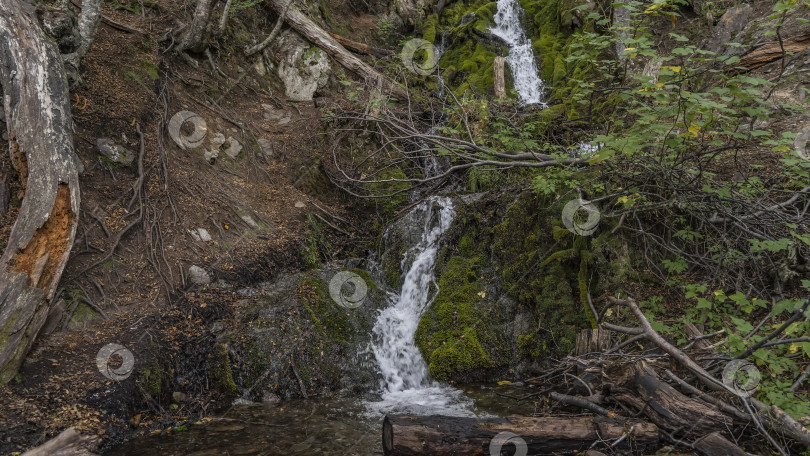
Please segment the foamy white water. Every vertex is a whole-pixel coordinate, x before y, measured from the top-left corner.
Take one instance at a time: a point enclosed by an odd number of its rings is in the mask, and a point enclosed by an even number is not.
[[[422,415],[435,414],[471,416],[472,401],[464,396],[461,391],[442,385],[430,379],[426,364],[415,344],[414,337],[420,317],[431,300],[431,285],[434,281],[434,266],[441,236],[449,227],[455,215],[452,201],[445,197],[432,197],[415,208],[414,211],[422,211],[424,223],[421,240],[404,255],[403,265],[412,260],[399,295],[392,298],[392,305],[380,313],[373,329],[372,349],[383,377],[381,387],[383,400],[366,404],[372,414],[405,413]]]
[[[544,84],[538,73],[538,69],[532,50],[531,43],[521,25],[521,19],[523,12],[518,0],[497,0],[497,11],[494,17],[495,27],[490,30],[493,34],[505,40],[508,44],[509,52],[505,59],[511,70],[514,81],[514,86],[518,93],[520,101],[525,104],[535,104],[540,103],[544,88]]]

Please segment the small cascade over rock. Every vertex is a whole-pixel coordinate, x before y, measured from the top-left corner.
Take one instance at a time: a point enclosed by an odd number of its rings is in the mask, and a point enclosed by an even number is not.
[[[532,50],[532,45],[523,28],[521,21],[523,11],[518,0],[497,0],[497,11],[494,17],[495,25],[490,31],[507,42],[509,50],[508,55],[505,59],[511,70],[513,77],[513,84],[519,95],[520,101],[525,104],[536,104],[541,103],[544,89],[544,82],[540,79],[536,62]]]
[[[372,350],[376,358],[382,377],[382,401],[367,404],[372,413],[405,413],[422,414],[439,413],[447,415],[471,415],[471,402],[459,391],[439,384],[429,378],[427,366],[415,344],[414,337],[421,316],[435,294],[434,268],[441,236],[450,226],[455,215],[452,201],[446,197],[432,197],[413,209],[409,217],[413,220],[422,220],[421,238],[409,248],[402,259],[403,270],[407,268],[399,296],[392,296],[392,305],[380,312],[373,329]]]

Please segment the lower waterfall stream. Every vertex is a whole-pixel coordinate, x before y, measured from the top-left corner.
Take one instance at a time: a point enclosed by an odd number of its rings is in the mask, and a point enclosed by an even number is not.
[[[372,349],[383,377],[382,392],[382,401],[368,403],[369,410],[376,414],[392,413],[463,415],[471,415],[470,408],[472,404],[459,391],[439,384],[429,378],[427,365],[415,344],[414,337],[421,316],[435,294],[431,287],[434,283],[434,266],[438,252],[438,245],[442,235],[450,226],[455,215],[452,201],[446,197],[432,197],[412,210],[418,211],[424,221],[421,238],[402,258],[403,267],[410,265],[404,279],[399,295],[394,298],[391,306],[381,312],[373,329]]]
[[[139,437],[107,454],[119,456],[161,455],[170,456],[257,455],[312,455],[319,454],[353,456],[381,455],[381,421],[386,414],[466,416],[487,416],[533,413],[533,406],[525,402],[507,401],[497,394],[511,391],[512,386],[476,385],[463,385],[456,388],[432,380],[428,373],[428,366],[415,344],[414,337],[421,315],[430,304],[437,291],[434,268],[442,236],[451,225],[455,212],[452,200],[446,197],[431,197],[411,209],[412,220],[421,220],[422,227],[414,227],[415,240],[402,257],[403,284],[398,293],[389,293],[390,305],[380,310],[373,328],[369,349],[376,361],[380,382],[376,391],[368,391],[364,396],[329,396],[286,400],[273,404],[242,402],[222,412],[170,431]]]

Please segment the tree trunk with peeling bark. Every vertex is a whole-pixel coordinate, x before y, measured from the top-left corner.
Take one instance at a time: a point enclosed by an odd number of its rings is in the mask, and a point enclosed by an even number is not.
[[[82,84],[79,69],[81,61],[87,53],[95,39],[101,17],[101,0],[82,0],[81,11],[78,27],[80,38],[80,44],[74,52],[63,56],[68,79],[74,86]]]
[[[187,30],[181,39],[176,50],[177,53],[182,53],[188,51],[199,53],[204,51],[207,47],[207,35],[211,12],[217,0],[198,0],[192,20]]]
[[[286,8],[285,21],[297,32],[329,55],[345,68],[363,78],[371,86],[382,85],[384,94],[389,94],[400,99],[404,99],[408,96],[405,90],[394,82],[347,50],[327,32],[302,13],[298,8],[293,5],[288,6],[289,0],[268,0],[268,4],[277,14],[282,15]]]
[[[75,238],[80,200],[80,192],[78,176],[79,162],[73,148],[72,129],[68,84],[62,58],[56,46],[40,29],[33,6],[18,0],[0,0],[0,84],[2,88],[12,160],[24,185],[25,193],[19,213],[0,261],[0,385],[13,378],[44,323]]]

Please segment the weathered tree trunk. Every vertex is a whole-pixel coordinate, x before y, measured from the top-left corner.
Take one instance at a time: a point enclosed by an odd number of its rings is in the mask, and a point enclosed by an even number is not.
[[[609,348],[610,348],[611,338],[611,333],[609,330],[599,329],[587,329],[581,330],[577,337],[574,352],[575,356],[581,356],[590,353],[600,353]],[[496,94],[497,92],[497,84],[496,86]]]
[[[97,448],[100,441],[100,437],[89,435],[82,435],[74,428],[68,428],[57,436],[40,446],[25,452],[22,456],[95,456],[94,452]]]
[[[504,64],[504,58],[500,56],[496,56],[494,59],[494,87],[495,95],[497,99],[505,99],[506,97],[505,83]]]
[[[407,97],[407,92],[401,87],[367,64],[342,46],[327,32],[321,28],[294,6],[289,6],[286,15],[286,21],[291,27],[308,40],[323,50],[345,68],[363,78],[372,86],[382,85],[386,94],[390,94],[398,98],[403,99]],[[281,14],[285,9],[289,0],[268,0],[268,4],[277,14]]]
[[[176,52],[181,53],[188,51],[199,53],[204,51],[207,46],[207,35],[211,12],[217,0],[198,0],[192,20],[176,49]]]
[[[81,61],[87,53],[95,39],[101,17],[101,0],[83,0],[81,6],[81,13],[79,21],[79,27],[80,43],[76,50],[72,53],[63,56],[66,68],[68,79],[74,86],[82,84],[79,69]]]
[[[19,213],[0,261],[0,385],[14,376],[35,339],[48,313],[49,307],[74,241],[80,200],[78,173],[79,163],[73,147],[68,85],[61,57],[54,43],[45,36],[38,24],[33,6],[18,0],[0,0],[0,84],[3,90],[11,156],[26,190]]]
[[[502,441],[504,450],[511,445],[525,446],[529,454],[537,455],[571,451],[583,451],[589,448],[594,441],[618,439],[628,434],[615,448],[641,451],[646,445],[657,445],[659,437],[658,427],[650,423],[635,421],[620,421],[598,416],[556,417],[521,417],[484,419],[437,416],[416,417],[401,415],[388,415],[383,421],[383,447],[385,456],[413,456],[420,455],[443,456],[458,456],[500,454],[490,452],[490,446],[497,435],[508,432]],[[512,440],[507,441],[509,434],[514,436]]]

